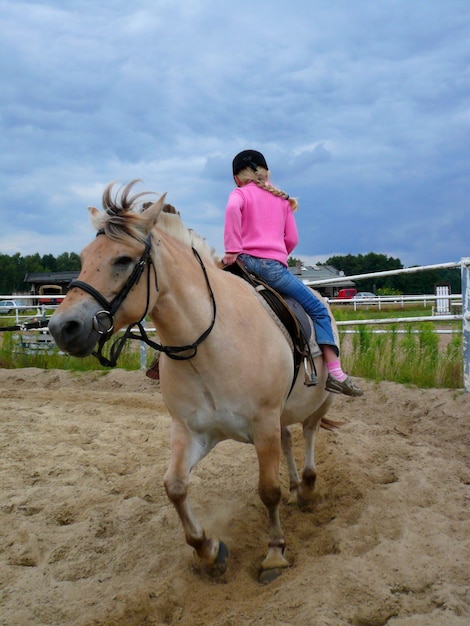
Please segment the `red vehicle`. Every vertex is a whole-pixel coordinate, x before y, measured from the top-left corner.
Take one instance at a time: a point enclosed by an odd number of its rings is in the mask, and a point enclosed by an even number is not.
[[[40,305],[55,305],[60,304],[61,298],[52,297],[58,295],[62,295],[62,288],[57,285],[42,285],[39,289],[39,297],[38,301]]]
[[[337,295],[336,295],[334,299],[353,299],[357,294],[357,290],[354,288],[345,288],[340,290],[339,291]]]

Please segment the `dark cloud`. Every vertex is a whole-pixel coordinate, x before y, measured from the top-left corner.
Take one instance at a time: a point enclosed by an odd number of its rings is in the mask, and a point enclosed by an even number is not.
[[[276,183],[300,200],[298,219],[301,241],[295,255],[379,252],[400,257],[405,264],[444,262],[469,255],[470,228],[466,216],[469,193],[470,87],[470,5],[462,0],[418,0],[385,0],[379,3],[353,3],[343,0],[334,3],[273,0],[267,7],[242,0],[232,8],[214,0],[204,2],[157,0],[116,1],[104,4],[83,0],[46,0],[42,2],[6,0],[2,5],[0,46],[2,90],[0,94],[0,166],[2,230],[0,234],[0,252],[45,253],[78,252],[91,236],[85,206],[99,203],[104,186],[112,180],[144,179],[143,188],[164,192],[186,220],[221,252],[224,204],[232,186],[231,160],[239,150],[250,147],[264,151]]]

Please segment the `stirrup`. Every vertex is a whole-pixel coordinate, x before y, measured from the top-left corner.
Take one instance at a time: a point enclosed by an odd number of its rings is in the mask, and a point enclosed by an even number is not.
[[[305,368],[304,379],[304,385],[308,387],[315,386],[317,385],[318,381],[316,374],[312,371],[310,372],[306,369]]]
[[[308,361],[307,357],[304,357],[304,385],[308,387],[317,385],[318,381],[313,361],[311,362]]]

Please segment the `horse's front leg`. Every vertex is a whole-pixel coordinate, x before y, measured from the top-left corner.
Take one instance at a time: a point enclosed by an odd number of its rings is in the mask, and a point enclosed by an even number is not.
[[[262,564],[259,580],[262,584],[275,579],[281,573],[282,569],[288,567],[289,563],[284,556],[286,544],[280,521],[279,508],[281,497],[279,470],[281,447],[281,439],[279,427],[273,432],[257,432],[254,441],[259,463],[259,494],[262,501],[267,508],[269,525],[269,535],[268,552]]]
[[[177,422],[173,421],[171,435],[171,448],[170,463],[164,478],[165,489],[179,516],[182,523],[187,544],[193,547],[208,573],[214,577],[223,574],[227,568],[228,551],[224,543],[216,539],[206,537],[204,530],[195,516],[190,505],[188,494],[189,477],[191,469],[210,451],[214,443],[203,442],[195,438],[191,438],[190,433]]]

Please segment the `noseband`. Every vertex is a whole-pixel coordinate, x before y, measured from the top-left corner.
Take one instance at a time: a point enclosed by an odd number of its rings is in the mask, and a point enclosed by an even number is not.
[[[143,341],[152,348],[166,354],[171,358],[177,360],[187,360],[192,358],[196,355],[198,347],[209,335],[215,323],[216,315],[216,303],[204,264],[196,249],[192,248],[193,253],[201,266],[210,295],[213,311],[213,317],[209,326],[194,343],[183,346],[164,346],[153,341],[149,338],[142,323],[148,312],[150,297],[150,266],[153,267],[156,291],[159,292],[156,268],[151,258],[151,235],[149,234],[145,243],[145,249],[119,293],[110,302],[96,289],[84,281],[76,280],[70,281],[69,288],[79,288],[93,297],[103,308],[93,316],[93,328],[100,336],[97,350],[92,352],[102,365],[114,368],[127,339],[134,339]],[[114,328],[114,316],[134,286],[138,284],[146,266],[148,264],[146,306],[144,312],[139,321],[129,325],[122,337],[116,340],[111,347],[109,359],[102,354],[103,347],[113,334]],[[96,236],[105,234],[104,229],[100,229]],[[135,327],[139,329],[138,335],[131,330]],[[186,355],[182,355],[183,352],[190,352]]]
[[[153,265],[150,253],[151,249],[151,238],[150,234],[145,242],[145,248],[143,253],[139,260],[134,267],[126,282],[121,289],[110,303],[102,294],[89,284],[79,280],[72,280],[69,285],[69,289],[74,288],[79,288],[91,295],[104,308],[95,314],[93,321],[93,327],[96,332],[107,339],[112,333],[114,329],[114,316],[117,311],[133,287],[138,284],[147,263]],[[149,302],[149,287],[147,290],[147,304],[146,309],[139,322],[140,323],[144,318],[147,313]],[[158,291],[157,277],[155,267],[154,268],[156,290]],[[104,234],[106,232],[102,229],[97,232],[97,236]],[[149,272],[148,279],[148,284],[150,274]]]

